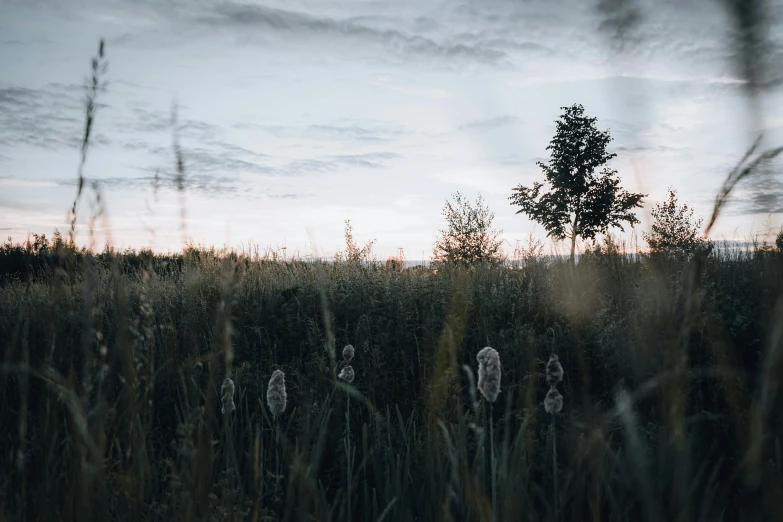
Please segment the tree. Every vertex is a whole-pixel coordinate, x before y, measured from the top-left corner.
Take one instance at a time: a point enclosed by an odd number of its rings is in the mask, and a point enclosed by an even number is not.
[[[536,162],[543,171],[549,188],[547,192],[543,183],[535,182],[532,189],[521,185],[514,188],[510,199],[513,205],[521,207],[516,213],[524,213],[544,226],[548,236],[561,240],[567,238],[571,240],[570,256],[573,263],[577,238],[594,239],[597,234],[607,232],[609,228],[616,227],[623,230],[622,223],[627,222],[632,226],[639,222],[632,209],[640,207],[645,194],[633,193],[620,189],[616,171],[605,165],[617,155],[606,151],[611,138],[608,131],[599,131],[596,127],[597,118],[585,117],[583,105],[574,105],[570,107],[562,107],[564,112],[556,123],[557,127],[556,134],[547,148],[551,153],[550,163]]]
[[[498,238],[502,231],[491,230],[491,226],[494,216],[479,195],[474,205],[459,192],[452,194],[453,203],[447,200],[441,212],[448,225],[448,230],[440,230],[440,236],[435,243],[433,253],[433,261],[459,264],[468,266],[480,263],[490,263],[494,264],[502,262],[504,258],[501,248],[502,240]]]
[[[643,239],[647,242],[652,253],[663,253],[681,256],[691,254],[704,240],[700,236],[700,230],[702,223],[702,219],[693,220],[694,209],[686,204],[680,204],[676,190],[669,186],[667,199],[656,204],[650,212],[654,220],[650,234],[642,233]]]
[[[368,242],[360,248],[356,243],[353,236],[353,229],[350,220],[346,220],[345,225],[344,234],[346,246],[345,252],[336,252],[334,257],[336,261],[343,261],[355,264],[360,264],[364,261],[370,261],[372,258],[372,249],[375,243],[374,239]]]

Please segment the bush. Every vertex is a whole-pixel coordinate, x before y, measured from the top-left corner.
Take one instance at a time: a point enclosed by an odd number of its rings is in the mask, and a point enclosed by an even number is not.
[[[480,194],[474,205],[459,192],[452,195],[453,203],[447,200],[442,210],[442,214],[448,224],[448,230],[440,230],[440,237],[436,240],[433,251],[433,260],[437,263],[444,263],[465,266],[475,266],[479,264],[497,265],[505,260],[502,250],[502,240],[498,238],[502,232],[491,228],[494,215],[484,203]]]
[[[699,235],[702,224],[702,218],[693,221],[694,209],[686,204],[679,205],[677,191],[670,187],[668,191],[668,196],[665,201],[657,203],[650,212],[654,220],[651,232],[642,234],[643,239],[648,243],[651,254],[664,254],[687,258],[700,246],[706,241]]]

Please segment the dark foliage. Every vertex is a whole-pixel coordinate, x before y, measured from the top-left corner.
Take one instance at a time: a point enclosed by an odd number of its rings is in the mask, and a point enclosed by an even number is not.
[[[651,259],[596,253],[576,265],[531,260],[523,271],[499,268],[390,270],[376,264],[279,262],[199,251],[140,263],[134,254],[101,257],[84,254],[81,271],[66,278],[34,272],[24,281],[6,281],[0,306],[3,371],[0,375],[0,423],[7,428],[0,439],[1,505],[10,519],[66,520],[200,520],[204,519],[337,520],[345,518],[344,396],[334,377],[339,364],[328,354],[336,346],[354,344],[357,400],[350,416],[355,449],[354,487],[350,494],[355,520],[377,520],[388,505],[387,520],[441,520],[445,510],[453,520],[475,519],[488,508],[490,464],[481,453],[481,434],[469,426],[485,423],[483,405],[474,413],[460,364],[475,366],[475,353],[488,344],[499,351],[503,367],[502,391],[493,410],[496,433],[499,519],[585,520],[591,513],[620,520],[640,520],[653,501],[664,518],[777,518],[781,483],[779,392],[765,398],[774,406],[765,418],[759,465],[747,468],[755,442],[753,409],[769,383],[764,364],[774,364],[783,280],[783,258],[774,252],[740,252],[723,249],[702,260],[699,305],[690,320],[683,426],[678,428],[667,407],[671,358],[680,345],[679,323],[690,264],[671,258]],[[542,375],[552,349],[561,356],[564,408],[556,423],[556,440],[542,405],[548,387]],[[264,402],[266,383],[274,369],[285,370],[289,405],[281,421],[279,446]],[[630,429],[612,414],[619,388],[633,392],[637,448],[614,431]],[[219,389],[226,374],[236,382],[236,413],[221,417]],[[551,443],[557,444],[560,503],[551,505]],[[642,477],[636,467],[640,450],[646,463]],[[24,255],[36,258],[49,248],[41,247]],[[331,318],[324,324],[323,294]],[[652,483],[648,490],[636,486],[641,479]]]
[[[490,211],[480,194],[474,205],[459,192],[455,192],[452,196],[453,202],[447,200],[442,210],[442,214],[448,225],[447,230],[441,230],[433,249],[433,260],[438,263],[465,266],[475,266],[479,264],[500,264],[504,259],[502,248],[502,241],[499,237],[502,231],[492,230],[492,222],[494,218],[494,213]]]
[[[532,189],[521,185],[514,188],[510,199],[513,205],[521,207],[516,213],[524,213],[544,227],[549,237],[571,240],[571,259],[574,259],[577,238],[592,239],[614,227],[622,228],[624,222],[632,226],[639,222],[633,211],[640,206],[645,194],[631,193],[621,189],[616,170],[609,168],[606,164],[617,155],[606,150],[611,138],[608,131],[599,131],[596,126],[597,118],[585,116],[582,104],[561,108],[565,111],[556,122],[557,128],[556,134],[547,148],[551,153],[550,163],[536,162],[543,170],[548,187],[548,192],[543,183],[535,182]]]

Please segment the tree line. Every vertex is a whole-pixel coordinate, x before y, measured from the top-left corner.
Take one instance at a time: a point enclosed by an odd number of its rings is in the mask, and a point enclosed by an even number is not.
[[[550,162],[536,162],[544,176],[543,182],[537,181],[531,186],[517,185],[509,197],[511,206],[518,207],[517,214],[524,214],[544,227],[550,239],[570,242],[570,261],[575,262],[577,240],[591,240],[616,228],[624,231],[624,224],[633,227],[640,222],[633,211],[641,207],[647,194],[630,192],[621,187],[617,170],[610,167],[608,163],[618,155],[607,150],[612,138],[608,130],[598,130],[596,117],[587,116],[581,104],[566,106],[556,123],[556,132],[547,149],[550,153]],[[492,229],[494,215],[480,194],[474,203],[457,190],[441,209],[447,228],[440,230],[433,247],[432,262],[463,265],[500,264],[507,258],[503,250],[502,230]],[[694,209],[686,203],[680,203],[676,189],[669,186],[666,199],[651,207],[652,225],[650,231],[641,233],[651,253],[686,257],[701,248],[710,248],[710,242],[700,234],[702,219],[694,219]],[[10,239],[0,247],[0,278],[57,266],[63,269],[63,263],[79,265],[78,260],[87,255],[87,250],[76,248],[72,240],[55,231],[53,241],[33,233],[34,240],[15,246]],[[181,256],[157,256],[145,248],[137,253],[125,251],[122,256],[131,269],[151,262],[173,264],[170,268],[179,269],[184,258],[199,254],[200,250],[189,244]],[[334,261],[359,262],[371,259],[374,240],[360,246],[354,239],[352,224],[345,221],[345,250],[334,253]],[[403,269],[403,254],[400,248],[400,255],[387,259],[387,267]],[[775,240],[775,248],[783,251],[783,228]],[[95,259],[110,256],[115,252],[108,248]],[[540,254],[544,243],[538,242],[535,250]],[[31,256],[40,262],[31,264]]]
[[[621,187],[617,171],[607,164],[617,155],[607,150],[612,139],[608,130],[598,130],[597,118],[586,116],[582,104],[562,108],[564,112],[556,122],[556,134],[547,148],[550,153],[550,162],[537,162],[544,175],[544,182],[534,182],[531,187],[521,185],[514,187],[509,198],[512,206],[520,207],[516,213],[521,213],[543,226],[549,239],[570,241],[570,261],[575,262],[577,239],[592,240],[614,228],[624,229],[624,225],[634,226],[640,222],[633,211],[641,207],[647,194],[630,192]],[[502,231],[491,228],[494,216],[480,195],[474,204],[470,201],[457,191],[442,209],[447,225],[436,240],[433,251],[433,261],[471,265],[481,263],[503,263],[504,257],[500,236]],[[651,253],[685,256],[710,243],[700,234],[702,219],[695,220],[693,207],[679,201],[677,191],[669,186],[666,199],[650,209],[653,220],[651,231],[641,233]],[[776,247],[783,250],[783,230],[776,239]]]

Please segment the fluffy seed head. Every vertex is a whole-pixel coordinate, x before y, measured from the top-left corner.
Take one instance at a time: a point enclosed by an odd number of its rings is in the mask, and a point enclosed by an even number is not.
[[[477,355],[477,359],[479,363],[478,376],[478,389],[487,401],[491,402],[495,402],[500,391],[501,375],[501,366],[498,352],[494,349],[490,347],[484,347]]]
[[[562,380],[564,372],[562,367],[556,354],[552,354],[547,364],[546,369],[546,379],[549,385],[553,386]]]
[[[355,353],[355,348],[351,345],[349,344],[344,347],[342,354],[344,360],[346,364],[350,364],[350,363],[354,357]]]
[[[355,373],[351,365],[347,365],[342,368],[338,376],[342,380],[350,384],[354,381]]]
[[[221,389],[222,409],[222,413],[225,414],[232,412],[236,409],[233,398],[234,398],[235,386],[233,382],[230,378],[226,378],[223,382]]]
[[[563,398],[561,394],[553,386],[548,392],[546,396],[544,401],[545,411],[551,414],[555,414],[559,413],[562,409],[563,405]]]
[[[276,416],[280,414],[285,410],[287,397],[286,393],[284,373],[280,370],[275,370],[272,375],[269,381],[267,393],[267,404],[273,416]]]

